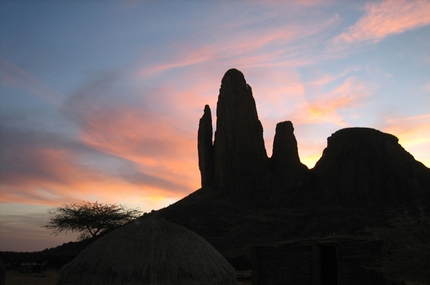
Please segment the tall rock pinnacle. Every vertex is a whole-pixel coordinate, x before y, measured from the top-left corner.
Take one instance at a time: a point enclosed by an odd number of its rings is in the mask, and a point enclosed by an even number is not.
[[[300,162],[296,139],[294,135],[294,128],[292,122],[288,121],[277,123],[273,146],[272,156],[270,160],[273,173],[274,174],[277,186],[285,189],[299,186],[303,184],[304,177],[308,169],[305,165]]]
[[[217,119],[214,146],[215,179],[220,191],[247,196],[252,196],[260,190],[267,189],[268,177],[270,172],[269,163],[264,144],[263,133],[263,129],[258,117],[256,107],[251,88],[246,82],[242,73],[235,69],[230,69],[225,74],[222,80],[217,106]]]
[[[210,189],[200,193],[211,193],[207,197],[231,198],[236,201],[254,204],[301,206],[368,206],[380,208],[385,205],[395,205],[425,203],[430,202],[430,169],[418,162],[400,146],[396,137],[370,128],[349,128],[337,131],[328,140],[328,146],[314,168],[309,170],[300,160],[293,126],[290,121],[277,123],[272,158],[268,158],[265,150],[262,125],[259,119],[251,88],[246,82],[243,74],[235,69],[229,69],[223,77],[217,103],[217,116],[215,138],[213,134],[211,111],[207,104],[204,109],[204,113],[199,123],[198,138],[198,151],[202,188]]]
[[[202,117],[199,122],[198,137],[198,149],[199,167],[201,174],[201,181],[202,187],[210,186],[214,185],[214,164],[213,149],[212,140],[213,136],[212,119],[210,107],[207,104],[204,109],[204,113]]]

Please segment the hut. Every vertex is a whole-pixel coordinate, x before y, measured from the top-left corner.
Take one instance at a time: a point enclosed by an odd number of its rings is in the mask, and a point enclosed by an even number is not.
[[[194,285],[198,284],[219,285],[237,284],[235,270],[217,250],[201,237],[179,225],[171,223],[161,218],[144,216],[102,237],[85,249],[74,259],[62,268],[60,278],[57,285],[91,284],[110,285],[120,284],[125,285],[139,284],[164,285]]]
[[[370,285],[379,285],[384,283],[383,276],[378,272],[371,269],[376,257],[380,254],[382,247],[382,242],[368,237],[336,236],[296,241],[289,241],[281,243],[254,247],[253,254],[252,285],[264,285],[268,284],[273,285],[289,284],[304,285],[357,285],[365,284]]]

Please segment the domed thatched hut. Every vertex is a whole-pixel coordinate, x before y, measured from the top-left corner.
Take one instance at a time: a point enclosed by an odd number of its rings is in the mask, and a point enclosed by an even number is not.
[[[142,217],[129,224],[102,237],[80,253],[75,259],[63,267],[58,285],[92,284],[121,285],[141,284],[176,285],[194,285],[198,284],[217,285],[237,284],[234,268],[227,262],[223,256],[201,237],[191,231],[186,229],[181,226],[156,217]]]

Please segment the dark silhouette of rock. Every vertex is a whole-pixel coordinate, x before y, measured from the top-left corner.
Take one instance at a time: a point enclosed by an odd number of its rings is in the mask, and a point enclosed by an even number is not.
[[[217,193],[220,198],[233,197],[251,204],[280,204],[297,207],[314,205],[337,206],[341,205],[350,206],[366,206],[397,205],[404,203],[428,202],[430,195],[430,170],[416,160],[400,146],[396,137],[370,128],[350,128],[338,131],[328,139],[328,144],[321,159],[311,171],[300,162],[293,125],[288,121],[277,124],[272,157],[268,158],[265,150],[262,125],[259,120],[251,88],[246,82],[242,73],[235,69],[229,69],[223,77],[217,104],[217,116],[215,137],[212,144],[212,120],[209,106],[205,106],[204,114],[200,120],[198,136],[199,167],[201,172],[202,188],[212,188],[205,193]]]
[[[272,171],[274,175],[277,187],[282,189],[286,189],[302,187],[305,181],[304,182],[308,168],[300,162],[296,139],[294,135],[294,128],[292,122],[288,121],[277,123],[273,146],[272,156],[270,160]]]
[[[201,174],[201,183],[202,187],[213,186],[215,177],[214,166],[213,145],[212,140],[213,136],[212,119],[210,107],[207,104],[204,109],[204,113],[202,117],[199,122],[198,137],[198,151],[199,167]]]
[[[201,235],[232,262],[238,270],[250,269],[251,249],[258,245],[290,240],[306,239],[331,235],[358,235],[367,227],[385,226],[394,213],[417,209],[417,205],[422,205],[428,214],[430,202],[430,169],[418,162],[400,146],[396,137],[370,128],[351,128],[340,130],[328,138],[328,146],[314,168],[309,171],[300,161],[292,122],[282,122],[277,125],[273,146],[273,154],[269,161],[264,147],[263,129],[259,120],[251,89],[247,84],[242,73],[234,69],[228,71],[223,78],[217,105],[217,127],[213,144],[211,110],[207,105],[199,124],[198,141],[199,165],[202,177],[202,188],[173,204],[147,215],[159,215],[170,221],[181,225]]]
[[[395,136],[368,128],[349,128],[338,131],[328,138],[328,147],[324,150],[322,158],[318,161],[313,170],[315,189],[312,195],[314,200],[331,205],[382,206],[403,205],[410,203],[428,203],[430,191],[430,170],[416,160],[406,151],[402,147]]]
[[[263,133],[263,129],[258,117],[254,99],[252,93],[251,87],[247,84],[242,73],[235,69],[230,69],[224,75],[221,86],[217,104],[217,118],[214,144],[215,170],[215,177],[218,188],[223,192],[237,196],[251,197],[256,194],[260,195],[269,188],[270,180],[269,176],[270,174],[269,162],[264,145]]]
[[[396,137],[369,128],[351,128],[338,131],[328,139],[328,145],[314,169],[309,170],[300,161],[292,122],[282,122],[277,125],[273,146],[273,156],[268,158],[264,146],[263,129],[259,120],[251,89],[240,71],[233,69],[224,74],[217,105],[217,119],[215,137],[212,145],[212,127],[209,107],[205,107],[205,112],[200,121],[198,138],[199,162],[203,187],[180,201],[158,212],[168,220],[180,224],[202,236],[233,262],[237,269],[250,269],[251,249],[256,245],[295,239],[306,239],[331,235],[357,235],[367,227],[386,225],[392,214],[405,209],[415,209],[420,204],[428,208],[430,193],[430,170],[416,160],[400,146]]]

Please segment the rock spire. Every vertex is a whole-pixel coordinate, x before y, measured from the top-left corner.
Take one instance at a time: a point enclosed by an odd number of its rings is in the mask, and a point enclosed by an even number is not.
[[[199,167],[201,174],[201,183],[202,187],[211,186],[215,184],[214,169],[213,146],[212,142],[213,136],[212,119],[210,107],[207,104],[204,109],[204,113],[202,117],[199,122],[198,137],[198,147]]]
[[[221,86],[217,104],[217,119],[214,146],[215,178],[220,191],[233,192],[240,195],[249,196],[253,193],[263,188],[267,188],[267,177],[269,174],[269,164],[264,144],[263,133],[263,129],[258,117],[257,111],[251,88],[246,82],[242,73],[235,69],[230,69],[224,75]]]
[[[293,124],[289,121],[277,123],[272,158],[268,158],[265,150],[262,125],[258,117],[256,106],[251,87],[247,84],[242,73],[235,69],[229,69],[223,77],[217,103],[217,115],[215,136],[213,137],[211,109],[206,105],[199,123],[198,138],[198,151],[202,188],[210,189],[208,193],[213,193],[222,198],[230,197],[237,201],[269,205],[280,204],[292,206],[341,206],[354,207],[373,206],[379,208],[390,205],[430,203],[430,169],[418,162],[406,151],[401,146],[395,136],[368,128],[349,128],[340,130],[328,137],[328,145],[314,168],[310,170],[300,162]]]
[[[273,145],[272,156],[270,160],[271,166],[275,179],[276,185],[282,189],[287,189],[300,187],[304,184],[305,175],[308,169],[305,165],[300,162],[296,139],[294,135],[294,128],[291,121],[277,123]]]

